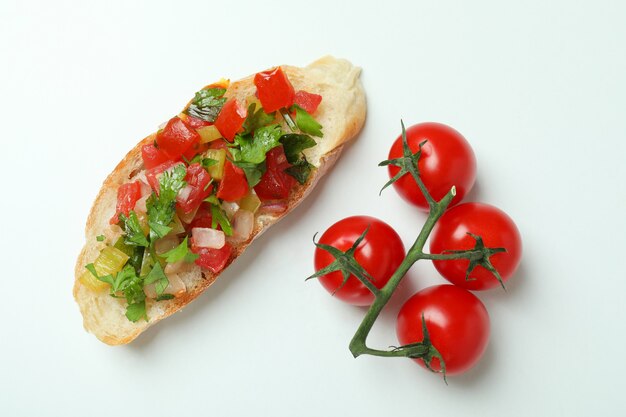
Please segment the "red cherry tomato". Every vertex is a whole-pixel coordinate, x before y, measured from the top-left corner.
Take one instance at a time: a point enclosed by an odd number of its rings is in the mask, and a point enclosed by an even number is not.
[[[441,199],[448,193],[452,186],[456,186],[456,195],[451,202],[451,206],[461,201],[470,191],[475,181],[476,171],[476,160],[472,149],[467,141],[459,132],[444,124],[428,122],[414,125],[406,130],[408,144],[413,153],[419,151],[419,144],[426,141],[422,148],[422,153],[418,163],[418,167],[421,179],[435,200]],[[430,209],[427,202],[413,178],[410,174],[406,174],[393,184],[397,192],[407,201],[424,210]],[[389,153],[389,159],[399,158],[403,156],[402,138],[400,135],[393,144]],[[389,178],[393,178],[399,172],[400,168],[393,165],[388,165]]]
[[[266,166],[267,168],[260,181],[254,188],[258,196],[261,200],[286,199],[296,182],[296,180],[284,171],[292,165],[287,162],[283,147],[279,146],[269,151],[266,155]]]
[[[467,250],[475,247],[476,241],[468,232],[482,237],[485,246],[491,248],[504,247],[508,252],[496,253],[490,257],[490,262],[499,273],[504,283],[515,273],[521,259],[522,245],[520,234],[515,224],[509,216],[501,210],[493,206],[480,203],[465,203],[450,209],[441,217],[431,235],[430,246],[431,253],[438,254],[448,250]],[[470,273],[470,280],[465,279],[470,260],[447,260],[445,261],[433,261],[436,268],[442,276],[455,285],[471,290],[483,290],[501,285],[491,272],[479,265]]]
[[[440,285],[427,288],[418,292],[406,301],[398,315],[396,331],[399,342],[404,345],[423,341],[422,320],[423,316],[433,345],[440,353],[445,363],[447,375],[461,374],[476,364],[484,352],[488,343],[490,328],[489,316],[483,304],[476,296],[464,289],[451,285]],[[431,361],[431,367],[437,371],[441,370],[441,365],[439,359],[435,358]],[[426,367],[422,359],[414,359],[419,365]]]
[[[257,88],[257,95],[265,112],[270,113],[283,108],[288,108],[294,103],[295,95],[294,89],[286,75],[282,70],[280,66],[268,71],[257,73],[254,78],[254,83]]]
[[[317,109],[322,100],[322,96],[317,94],[309,93],[305,91],[299,90],[295,95],[294,104],[299,106],[305,110],[310,114],[313,114]]]
[[[170,159],[169,157],[159,149],[155,147],[153,143],[150,143],[142,146],[142,157],[145,169],[150,169],[162,164]]]
[[[223,270],[231,256],[232,252],[232,246],[227,243],[220,249],[205,248],[196,246],[192,238],[190,239],[191,245],[191,251],[200,256],[194,261],[197,265],[214,273],[218,273]]]
[[[203,200],[211,194],[213,186],[210,182],[211,178],[208,172],[198,163],[194,163],[187,168],[185,180],[187,184],[179,193],[177,197],[177,203],[183,213],[189,213],[199,207]]]
[[[217,197],[226,201],[236,201],[242,198],[247,194],[249,189],[247,180],[244,171],[227,160],[225,163],[223,177],[219,185],[217,193]]]
[[[232,143],[236,134],[240,131],[247,116],[247,111],[246,107],[239,103],[237,99],[233,97],[228,100],[223,106],[215,122],[215,126],[225,139]]]
[[[191,147],[200,141],[200,137],[196,130],[192,128],[184,121],[178,117],[171,118],[161,132],[157,133],[156,142],[160,150],[172,160],[177,160]]]
[[[116,213],[110,220],[110,224],[117,224],[119,221],[119,214],[123,213],[124,215],[128,216],[130,211],[133,210],[136,203],[141,197],[141,186],[139,180],[134,182],[128,183],[121,185],[118,189],[117,198]]]
[[[369,225],[369,231],[355,252],[355,259],[374,279],[373,283],[378,288],[382,288],[388,281],[405,257],[405,249],[400,237],[389,225],[382,221],[373,217],[363,216],[354,216],[343,219],[334,224],[321,236],[319,243],[330,245],[344,251],[348,250]],[[341,289],[337,290],[343,281],[343,277],[341,271],[336,271],[318,278],[326,290],[335,295],[338,299],[354,305],[363,306],[370,305],[374,299],[373,294],[355,277],[351,275],[346,283]],[[314,261],[316,272],[332,263],[335,259],[331,254],[316,247]]]

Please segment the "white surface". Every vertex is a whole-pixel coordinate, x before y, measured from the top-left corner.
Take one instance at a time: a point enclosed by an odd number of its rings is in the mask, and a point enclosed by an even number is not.
[[[0,358],[0,416],[104,416],[113,415],[430,416],[626,415],[622,380],[626,367],[623,353],[626,336],[624,253],[626,247],[625,124],[626,94],[626,5],[621,1],[419,2],[363,2],[357,9],[337,1],[297,2],[200,2],[158,6],[150,2],[23,2],[3,0],[0,4],[0,95],[3,188],[1,253],[3,257]],[[82,330],[81,317],[71,295],[74,261],[83,242],[83,224],[102,180],[133,144],[179,110],[198,88],[225,75],[234,79],[280,63],[303,65],[328,52],[363,66],[362,79],[368,95],[369,115],[362,134],[307,202],[253,246],[211,289],[187,309],[153,328],[128,347],[109,348]],[[377,165],[398,133],[400,117],[408,124],[431,120],[448,123],[468,137],[478,157],[478,185],[470,198],[498,205],[515,219],[524,238],[523,264],[508,290],[479,293],[492,318],[492,339],[483,360],[473,371],[446,384],[409,361],[364,357],[353,360],[346,347],[364,312],[334,300],[316,283],[302,281],[312,270],[312,235],[344,216],[361,213],[378,216],[396,227],[408,246],[426,218],[401,201],[393,190],[377,195],[387,176]],[[394,318],[401,300],[396,299],[375,328],[369,343],[380,348],[395,343]],[[416,265],[408,278],[415,289],[443,281],[428,263]]]

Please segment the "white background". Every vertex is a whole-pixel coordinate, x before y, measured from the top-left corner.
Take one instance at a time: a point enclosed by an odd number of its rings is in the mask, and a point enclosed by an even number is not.
[[[626,7],[622,1],[473,1],[359,2],[359,7],[336,1],[177,2],[170,5],[130,2],[1,1],[0,6],[0,84],[2,195],[2,277],[0,283],[0,414],[6,416],[212,415],[331,416],[430,416],[626,415],[626,402],[623,390],[625,329],[626,139]],[[362,80],[369,100],[366,127],[335,168],[301,207],[252,246],[211,289],[185,310],[153,328],[127,347],[107,347],[83,330],[81,317],[71,295],[74,261],[83,243],[85,217],[103,179],[134,144],[178,111],[198,88],[223,76],[235,79],[281,63],[304,65],[327,53],[347,58],[363,68]],[[525,240],[522,264],[507,293],[497,290],[478,294],[490,312],[493,334],[483,360],[473,371],[445,383],[408,360],[350,356],[348,344],[365,311],[335,301],[315,282],[302,281],[312,270],[312,235],[347,215],[366,214],[380,217],[397,229],[409,246],[426,217],[401,201],[393,190],[377,195],[388,174],[378,164],[399,132],[401,117],[408,124],[431,120],[451,124],[469,139],[478,158],[478,183],[470,198],[498,205],[514,218]],[[409,271],[409,284],[384,313],[370,337],[371,346],[395,345],[394,317],[402,301],[418,289],[444,280],[424,261]]]

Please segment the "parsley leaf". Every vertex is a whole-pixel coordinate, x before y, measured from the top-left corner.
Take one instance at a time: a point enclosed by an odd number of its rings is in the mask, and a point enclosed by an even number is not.
[[[211,205],[212,225],[210,226],[215,230],[218,224],[219,224],[222,230],[227,236],[231,236],[233,232],[232,226],[227,216],[221,207],[219,199],[215,195],[211,195],[203,201],[209,202]]]
[[[148,285],[156,282],[155,286],[156,294],[161,295],[167,287],[169,285],[169,281],[162,268],[160,263],[157,261],[152,269],[144,279],[144,284]]]
[[[286,169],[285,172],[296,179],[301,184],[305,184],[313,167],[306,159],[302,152],[304,150],[312,147],[316,145],[316,142],[310,136],[301,134],[286,134],[281,136],[280,141],[283,145],[286,157],[288,161],[292,166]]]
[[[275,112],[273,112],[268,114],[260,107],[255,113],[256,103],[251,103],[248,108],[247,113],[246,119],[243,124],[244,132],[245,134],[252,133],[261,127],[268,125],[274,121],[275,117]]]
[[[227,98],[222,97],[226,90],[222,88],[210,88],[196,92],[195,96],[192,102],[185,111],[185,113],[193,117],[210,122],[214,122]]]
[[[189,263],[195,261],[199,256],[190,251],[188,245],[188,237],[185,238],[180,245],[173,249],[158,256],[165,258],[166,263],[173,263],[178,262],[182,260]]]
[[[292,108],[294,108],[296,112],[295,122],[301,132],[315,136],[319,137],[323,137],[323,133],[321,131],[322,126],[311,116],[308,112],[297,105],[293,105]]]
[[[266,165],[265,161],[258,164],[253,163],[249,162],[239,161],[233,161],[233,164],[237,166],[243,170],[246,176],[246,178],[251,188],[255,186],[260,182],[261,178],[266,171]]]
[[[99,276],[97,272],[93,263],[88,264],[84,267],[97,279],[101,281],[110,284],[112,287],[114,284],[114,279],[112,275]]]
[[[103,235],[98,235],[96,238],[97,241],[99,242],[103,242],[105,240],[105,236]]]
[[[164,172],[160,179],[160,188],[158,197],[154,192],[149,198],[146,203],[148,216],[148,222],[150,229],[150,234],[151,242],[168,234],[171,229],[169,226],[173,219],[175,212],[176,197],[178,193],[186,184],[184,180],[186,173],[185,165],[178,165],[173,168],[171,172]]]
[[[125,232],[125,236],[124,243],[130,246],[148,246],[149,243],[144,234],[144,232],[137,216],[135,212],[131,210],[127,218],[122,212],[119,216],[120,220],[123,224]]]
[[[156,301],[170,300],[175,298],[176,297],[172,294],[162,294],[158,296],[157,295]]]
[[[136,322],[142,318],[143,318],[147,321],[148,320],[146,311],[145,300],[131,304],[128,305],[125,315],[131,322]]]
[[[209,158],[202,158],[199,162],[204,169],[208,169],[209,167],[214,165],[218,163],[219,162],[215,159]]]
[[[254,132],[254,136],[246,135],[239,135],[235,136],[235,143],[240,146],[240,150],[232,153],[235,160],[258,164],[264,161],[267,152],[280,144],[279,140],[283,132],[278,124],[275,124],[259,128]]]
[[[302,158],[302,151],[309,148],[316,146],[316,142],[310,136],[302,134],[285,134],[280,137],[279,141],[283,144],[285,155],[289,163],[294,164],[299,162]]]

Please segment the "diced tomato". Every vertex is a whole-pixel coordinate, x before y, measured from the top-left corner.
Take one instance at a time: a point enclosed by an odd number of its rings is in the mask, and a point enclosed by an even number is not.
[[[182,155],[181,159],[185,162],[191,161],[195,156],[203,152],[208,149],[208,144],[196,143],[195,143]]]
[[[210,122],[191,116],[188,115],[187,119],[187,123],[191,128],[196,129],[206,126],[210,126],[214,123]]]
[[[153,168],[146,170],[146,178],[148,181],[148,183],[158,195],[160,187],[159,180],[160,176],[164,171],[169,170],[176,165],[182,164],[180,162],[168,161]]]
[[[159,165],[169,160],[169,157],[159,149],[152,143],[148,143],[142,147],[142,158],[146,169],[149,169]]]
[[[226,201],[236,201],[242,198],[247,194],[249,189],[247,180],[244,171],[227,160],[225,163],[223,177],[219,185],[217,193],[217,197]]]
[[[195,246],[194,238],[190,239],[191,245],[191,251],[200,256],[195,261],[195,263],[203,268],[207,269],[213,273],[219,273],[226,265],[232,253],[232,246],[227,243],[220,249],[203,248]]]
[[[322,100],[322,96],[321,95],[305,92],[307,91],[299,90],[295,95],[294,104],[299,106],[310,114],[313,114],[317,109]]]
[[[185,188],[183,188],[177,197],[177,204],[184,213],[189,213],[199,207],[203,200],[211,194],[213,186],[210,182],[211,178],[208,172],[198,163],[195,163],[190,165],[187,169],[185,180],[187,184]]]
[[[119,214],[123,213],[124,215],[128,216],[130,211],[133,210],[136,203],[141,197],[141,186],[139,181],[135,181],[135,182],[123,184],[118,188],[117,197],[116,213],[110,220],[110,224],[117,224],[119,221]]]
[[[188,231],[196,227],[208,228],[212,228],[212,217],[209,203],[202,203],[198,209],[197,213],[192,221],[188,226]],[[220,225],[217,225],[218,230]]]
[[[161,151],[165,153],[171,160],[177,160],[192,146],[200,141],[200,137],[198,133],[179,117],[175,117],[170,119],[162,131],[158,133],[156,139],[157,145]]]
[[[280,66],[275,69],[255,74],[254,82],[257,88],[257,94],[263,108],[266,113],[270,113],[283,108],[288,108],[294,103],[295,93],[292,85],[286,75],[282,70]]]
[[[225,139],[232,142],[236,134],[240,131],[247,116],[247,109],[234,97],[229,99],[223,106],[215,122],[215,126]]]
[[[259,198],[263,200],[286,199],[289,195],[290,191],[295,184],[296,180],[283,171],[291,166],[287,161],[284,152],[283,147],[279,146],[269,151],[266,156],[266,163],[267,169],[260,181],[254,188]]]

